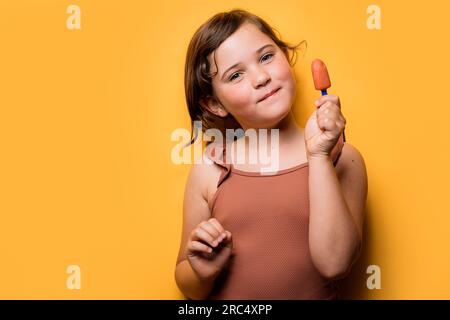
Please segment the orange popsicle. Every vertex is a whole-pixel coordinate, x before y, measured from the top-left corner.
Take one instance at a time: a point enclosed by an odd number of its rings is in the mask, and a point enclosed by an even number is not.
[[[322,95],[326,95],[326,89],[327,89],[331,86],[331,82],[329,76],[326,65],[325,66],[324,62],[319,59],[315,59],[312,63],[311,67],[314,83],[314,84],[316,90],[320,90],[322,91]]]

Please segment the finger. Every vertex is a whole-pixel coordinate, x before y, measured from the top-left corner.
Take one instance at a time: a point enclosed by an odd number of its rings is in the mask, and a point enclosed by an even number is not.
[[[220,223],[216,218],[211,218],[209,221],[218,231],[221,235],[226,236],[225,230]]]
[[[340,108],[340,100],[338,96],[333,94],[329,94],[331,95],[326,95],[319,98],[315,101],[315,105],[319,107],[320,106],[324,104],[326,102],[331,102],[335,104]]]
[[[333,119],[339,127],[340,126],[344,126],[344,128],[346,124],[346,120],[340,112],[339,114],[338,114],[334,117],[333,118]]]
[[[209,220],[210,224],[215,227],[216,231],[217,229],[219,233],[219,235],[216,240],[220,243],[221,242],[226,238],[226,235],[225,230],[220,224],[218,220],[214,218],[213,218]]]
[[[316,111],[318,111],[317,113],[319,118],[322,117],[337,119],[341,115],[340,110],[337,106],[330,103],[331,102],[326,102],[326,103]]]
[[[232,236],[231,232],[227,230],[228,231],[224,231],[226,232],[226,237],[223,243],[225,246],[229,246],[230,248],[232,245]]]
[[[337,131],[338,128],[335,120],[332,119],[327,117],[320,117],[322,118],[318,119],[318,123],[319,127],[323,130],[332,132]]]
[[[213,242],[213,246],[218,246],[214,244],[216,241],[218,245],[226,236],[225,234],[221,234],[213,224],[205,221],[205,222],[200,225],[200,227],[201,227],[210,234],[213,238],[214,242]]]
[[[321,106],[317,110],[318,117],[319,116],[328,115],[332,113],[332,106],[331,108],[332,103],[327,101]]]
[[[342,131],[345,127],[345,123],[342,121],[338,120],[337,122],[336,120],[336,125],[339,131]]]
[[[320,106],[326,103],[326,102],[337,103],[338,101],[338,99],[331,95],[326,95],[319,98],[315,101],[315,105],[318,106]]]
[[[215,242],[214,238],[205,230],[199,226],[193,230],[193,233],[191,239],[195,241],[196,240],[200,240],[208,244],[213,247],[217,246],[217,242]]]
[[[212,248],[198,241],[190,241],[188,246],[188,250],[191,252],[201,252],[210,253],[212,252]]]
[[[339,120],[340,116],[341,116],[339,110],[336,106],[331,104],[332,103],[327,102],[318,110],[317,111],[317,116],[318,120],[325,119],[330,119],[335,121]]]
[[[327,101],[319,108],[317,110],[319,114],[330,114],[338,116],[338,115],[342,115],[341,109],[334,103]]]
[[[210,222],[206,221],[202,221],[204,222],[200,223],[200,227],[201,227],[209,233],[213,238],[218,238],[220,235],[220,233]]]

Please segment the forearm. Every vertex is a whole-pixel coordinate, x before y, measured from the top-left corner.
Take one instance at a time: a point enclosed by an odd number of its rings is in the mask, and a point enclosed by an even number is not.
[[[312,259],[315,265],[322,274],[328,277],[333,278],[338,277],[346,273],[359,252],[361,241],[361,235],[346,203],[339,180],[332,162],[331,158],[327,157],[309,159],[309,188],[310,210],[309,241],[310,251]]]
[[[200,279],[194,271],[191,266],[188,260],[184,260],[176,266],[175,276],[176,282],[178,286],[185,296],[193,300],[202,300],[207,298],[213,287],[214,283],[214,279]]]

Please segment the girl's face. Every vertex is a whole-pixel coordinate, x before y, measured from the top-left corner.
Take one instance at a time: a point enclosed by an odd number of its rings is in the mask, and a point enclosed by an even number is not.
[[[254,25],[250,23],[245,23],[228,38],[208,57],[212,72],[217,72],[212,81],[214,92],[220,103],[210,98],[208,102],[209,109],[220,116],[226,116],[229,112],[240,124],[244,129],[251,128],[273,128],[289,113],[295,97],[295,78],[291,67],[285,55],[272,39],[263,33]],[[262,98],[277,89],[275,94],[267,98]]]

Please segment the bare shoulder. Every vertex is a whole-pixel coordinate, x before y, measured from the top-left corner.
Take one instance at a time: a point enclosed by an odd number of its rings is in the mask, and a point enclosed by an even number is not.
[[[219,167],[211,161],[202,161],[197,164],[193,164],[191,167],[186,185],[186,189],[185,192],[187,196],[195,194],[196,197],[200,197],[199,196],[209,204],[217,188],[217,184],[221,174],[221,171]],[[206,156],[204,153],[204,160]]]

